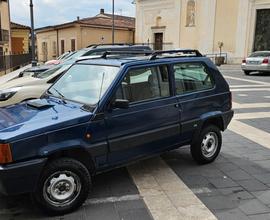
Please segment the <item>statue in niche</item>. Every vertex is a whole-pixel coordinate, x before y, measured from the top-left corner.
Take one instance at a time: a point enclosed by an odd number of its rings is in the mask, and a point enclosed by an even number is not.
[[[196,4],[194,0],[189,0],[187,4],[187,11],[186,26],[189,27],[195,26],[195,22],[196,10]]]

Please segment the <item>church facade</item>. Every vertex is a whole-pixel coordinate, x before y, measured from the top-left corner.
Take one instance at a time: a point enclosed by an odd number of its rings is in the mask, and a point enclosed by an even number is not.
[[[198,49],[205,54],[218,54],[220,50],[228,55],[228,62],[233,63],[238,63],[251,52],[261,50],[270,50],[270,0],[136,0],[136,34],[135,38],[137,43],[146,43],[153,44],[155,49],[164,49],[183,48]]]

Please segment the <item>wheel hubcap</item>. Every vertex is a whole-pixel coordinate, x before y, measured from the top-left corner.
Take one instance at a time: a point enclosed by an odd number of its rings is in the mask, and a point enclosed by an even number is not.
[[[43,188],[43,194],[46,201],[50,204],[57,207],[62,206],[66,206],[72,203],[78,196],[80,192],[81,188],[81,183],[79,177],[75,174],[72,172],[66,171],[64,172],[57,172],[50,176],[46,181]]]
[[[218,147],[218,138],[217,134],[213,132],[208,132],[203,139],[201,147],[203,156],[207,158],[211,158],[216,152]]]

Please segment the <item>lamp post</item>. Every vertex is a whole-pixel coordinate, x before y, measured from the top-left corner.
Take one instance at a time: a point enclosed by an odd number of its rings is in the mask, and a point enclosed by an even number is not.
[[[30,9],[31,25],[31,42],[32,46],[31,44],[32,56],[32,66],[36,66],[37,65],[35,57],[35,40],[34,25],[34,21],[33,6],[33,2],[34,1],[30,0]]]
[[[116,1],[112,0],[112,44],[116,43],[115,42],[115,2]]]

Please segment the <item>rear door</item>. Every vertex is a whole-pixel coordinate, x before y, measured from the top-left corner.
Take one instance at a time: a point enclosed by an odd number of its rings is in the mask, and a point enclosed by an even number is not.
[[[198,126],[202,116],[213,111],[217,111],[219,107],[219,97],[215,93],[215,85],[213,77],[210,73],[207,67],[204,63],[198,62],[191,62],[189,63],[177,63],[173,65],[174,76],[176,93],[178,100],[178,102],[181,107],[181,141],[189,143],[193,136],[194,132]]]
[[[179,143],[180,132],[179,115],[179,111],[176,97],[172,96],[172,91],[170,85],[171,80],[168,69],[166,65],[156,65],[149,67],[132,68],[128,70],[123,80],[119,85],[114,98],[119,99],[125,99],[130,101],[130,107],[127,109],[118,109],[114,108],[106,113],[106,124],[108,133],[109,149],[109,154],[108,161],[112,164],[116,164],[133,158],[140,157],[162,151],[168,148],[175,146]]]

